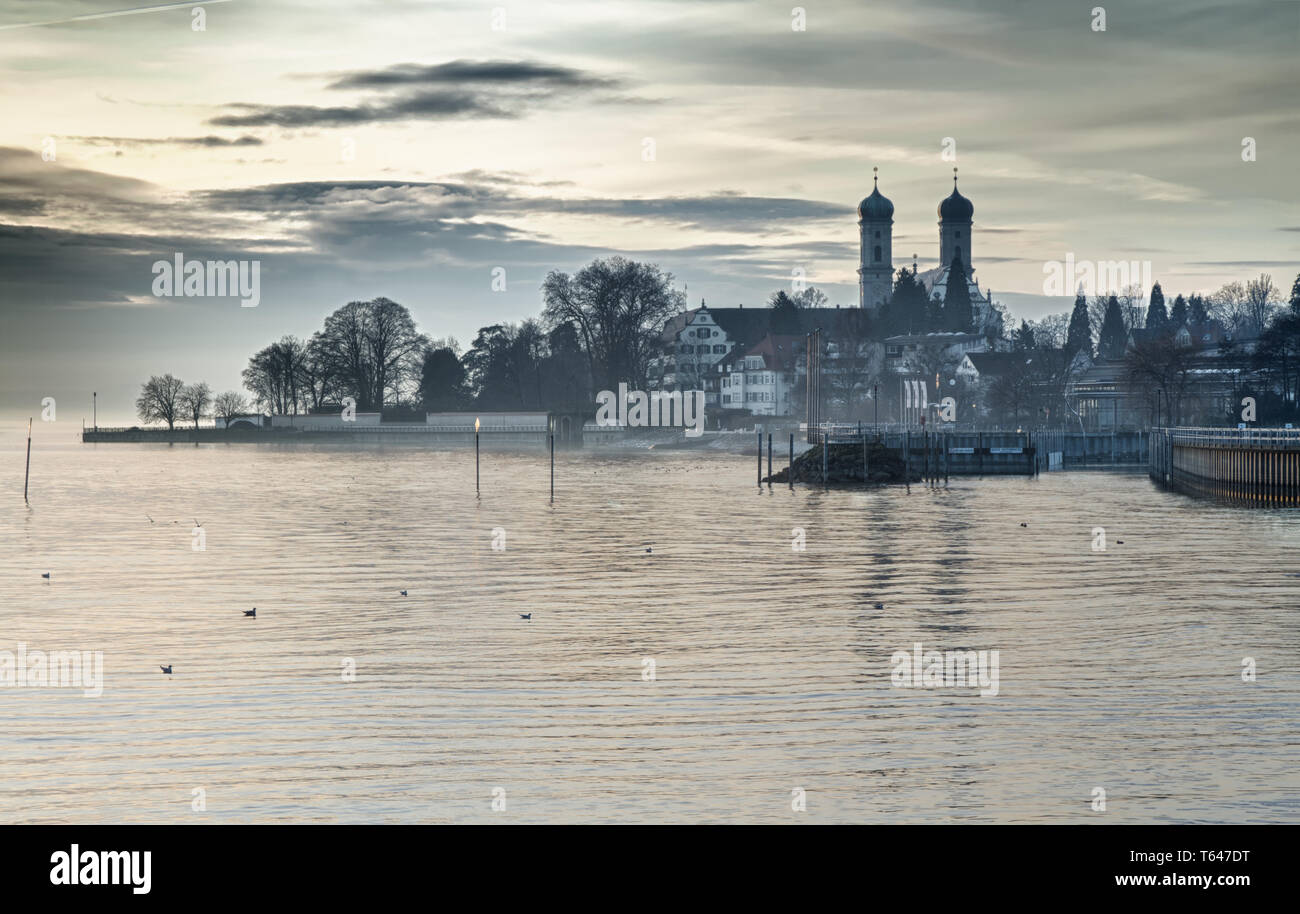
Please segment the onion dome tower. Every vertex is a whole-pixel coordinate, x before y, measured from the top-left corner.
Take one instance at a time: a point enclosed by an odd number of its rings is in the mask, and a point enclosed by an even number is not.
[[[939,263],[941,268],[949,266],[955,253],[960,249],[962,262],[969,276],[972,267],[971,250],[971,230],[973,219],[973,204],[957,191],[957,168],[954,167],[954,187],[951,195],[941,201],[938,207],[940,238],[940,252]]]
[[[878,191],[878,168],[873,168],[873,191],[858,206],[860,233],[860,258],[859,275],[860,307],[874,310],[879,308],[890,296],[892,289],[892,230],[894,207],[891,201]]]

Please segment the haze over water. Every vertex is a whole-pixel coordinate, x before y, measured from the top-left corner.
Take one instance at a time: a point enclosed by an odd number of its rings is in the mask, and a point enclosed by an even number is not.
[[[103,650],[104,695],[87,699],[78,688],[0,688],[0,822],[504,822],[679,821],[756,822],[1285,822],[1299,813],[1300,512],[1231,509],[1156,490],[1145,476],[1070,472],[1027,478],[953,479],[948,490],[829,491],[754,487],[754,459],[719,453],[559,454],[552,507],[544,453],[483,453],[483,498],[475,501],[473,451],[400,446],[86,445],[39,433],[33,455],[31,510],[21,504],[23,437],[9,429],[0,457],[0,650]],[[894,688],[891,655],[920,641],[927,650],[1000,650],[999,694]],[[1242,658],[1256,658],[1258,682],[1241,682]],[[1108,551],[1092,552],[1092,527],[1106,527]],[[190,548],[195,518],[206,533],[206,552]],[[792,789],[806,790],[807,812],[791,811]],[[806,552],[791,551],[792,527],[806,531]],[[1091,810],[1094,787],[1106,789],[1107,812]],[[506,550],[492,551],[492,528],[505,527]],[[191,811],[194,788],[206,791],[206,812]],[[504,788],[507,811],[492,811],[493,788]],[[356,661],[356,681],[342,681],[345,657]],[[643,658],[654,658],[656,680],[643,681]]]

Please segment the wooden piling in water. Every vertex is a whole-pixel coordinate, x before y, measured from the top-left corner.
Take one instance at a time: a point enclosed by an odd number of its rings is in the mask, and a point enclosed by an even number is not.
[[[26,460],[24,483],[24,500],[25,504],[29,504],[28,497],[28,489],[30,465],[31,443],[32,418],[29,417],[29,422],[27,439]]]

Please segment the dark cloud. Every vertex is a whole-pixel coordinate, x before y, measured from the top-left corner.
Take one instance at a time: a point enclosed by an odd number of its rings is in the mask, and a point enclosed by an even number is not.
[[[97,136],[63,136],[59,138],[99,146],[147,146],[152,145],[190,147],[242,147],[263,145],[263,140],[250,134],[234,138],[229,138],[212,135],[197,137],[178,137],[156,138]]]
[[[430,86],[475,84],[520,87],[537,87],[615,88],[622,84],[620,80],[597,76],[574,68],[526,61],[481,61],[458,60],[440,64],[424,65],[409,63],[398,64],[378,70],[354,71],[340,74],[326,87],[332,89],[370,89],[415,86]]]
[[[377,221],[389,221],[388,213],[398,211],[427,223],[442,218],[486,218],[509,219],[536,213],[596,216],[715,230],[781,231],[793,223],[852,219],[853,206],[793,198],[752,196],[730,191],[695,196],[576,198],[519,193],[506,182],[489,180],[453,182],[361,181],[353,182],[300,182],[206,192],[205,198],[217,208],[243,210],[267,215],[330,219],[330,207],[336,206],[354,220],[360,212]]]
[[[350,105],[264,105],[237,102],[227,105],[228,113],[209,119],[211,126],[238,127],[274,126],[283,128],[336,127],[396,121],[465,118],[519,118],[539,104],[581,97],[596,101],[635,101],[623,96],[601,98],[599,94],[622,87],[622,81],[573,68],[526,61],[480,61],[458,60],[440,64],[399,64],[381,69],[334,74],[327,90],[370,90],[378,93],[377,97]]]
[[[275,105],[231,104],[226,107],[236,113],[216,116],[207,122],[213,126],[228,127],[276,126],[285,128],[335,127],[413,119],[441,119],[464,117],[512,118],[518,114],[501,106],[498,101],[485,95],[453,90],[433,92],[426,92],[380,104],[360,104],[352,106]]]

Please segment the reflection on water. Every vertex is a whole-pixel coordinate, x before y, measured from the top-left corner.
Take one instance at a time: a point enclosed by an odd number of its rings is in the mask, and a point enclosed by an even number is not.
[[[106,685],[96,700],[75,689],[0,688],[0,822],[866,821],[870,822],[1295,821],[1300,803],[1296,738],[1300,514],[1222,508],[1155,490],[1143,475],[1070,474],[954,481],[949,489],[866,493],[754,488],[752,458],[715,454],[559,455],[554,507],[543,454],[483,454],[483,499],[474,500],[472,451],[251,446],[44,445],[33,459],[32,510],[21,505],[22,441],[10,434],[0,457],[0,650],[103,650]],[[890,656],[920,641],[929,650],[1000,650],[1000,694],[982,699],[969,689],[894,689]],[[1256,658],[1258,682],[1241,682],[1242,658]],[[1106,527],[1108,551],[1091,551],[1093,527]],[[1107,812],[1091,810],[1094,787],[1106,789]],[[206,551],[191,550],[194,521],[203,527]],[[794,789],[806,791],[807,812],[791,811]],[[493,788],[504,788],[506,812],[493,812]],[[505,528],[505,551],[492,551],[494,527]],[[807,551],[793,551],[794,528],[803,528]],[[190,809],[200,787],[207,811]]]

